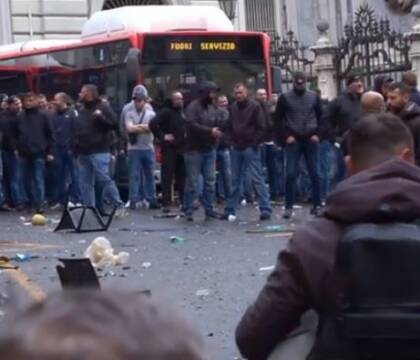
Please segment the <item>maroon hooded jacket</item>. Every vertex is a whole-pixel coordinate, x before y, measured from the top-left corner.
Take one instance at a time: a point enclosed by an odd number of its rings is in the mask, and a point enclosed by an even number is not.
[[[286,250],[280,252],[276,267],[253,305],[247,309],[236,330],[236,342],[243,356],[249,360],[266,360],[275,347],[293,330],[298,326],[301,315],[309,309],[315,309],[320,316],[321,320],[334,312],[337,300],[337,290],[340,286],[334,270],[337,246],[347,226],[363,223],[409,222],[420,219],[420,168],[400,160],[391,160],[378,166],[351,177],[339,185],[329,198],[324,218],[314,220],[296,231]],[[320,342],[318,338],[311,359],[322,359]]]

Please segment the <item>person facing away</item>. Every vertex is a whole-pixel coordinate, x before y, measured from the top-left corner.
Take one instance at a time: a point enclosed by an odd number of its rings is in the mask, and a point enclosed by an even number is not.
[[[0,352],[4,359],[23,360],[186,360],[205,360],[206,356],[202,338],[186,321],[166,306],[141,294],[135,294],[120,292],[109,292],[90,290],[68,290],[59,294],[54,294],[42,303],[38,303],[15,315],[15,321],[4,331],[0,333]]]
[[[417,164],[420,165],[420,107],[415,103],[411,101],[411,90],[403,83],[395,83],[390,86],[387,104],[390,111],[397,116],[407,125],[411,132],[414,139],[415,152],[415,156]]]
[[[184,100],[183,94],[179,91],[172,92],[170,100],[166,101],[166,106],[161,110],[157,114],[151,121],[149,125],[154,135],[159,141],[161,145],[162,161],[162,195],[163,211],[169,213],[173,198],[172,194],[173,182],[175,179],[181,203],[184,195],[185,173],[185,167],[183,155],[183,151],[185,140],[185,123]]]
[[[38,96],[33,93],[26,93],[23,98],[24,111],[19,114],[14,124],[14,137],[16,141],[21,170],[22,178],[28,182],[28,188],[32,207],[37,213],[42,213],[45,199],[45,161],[50,162],[54,160],[52,153],[54,142],[53,132],[50,120],[48,116],[44,111],[39,109],[39,103]]]
[[[121,207],[122,205],[118,190],[110,175],[111,151],[115,134],[118,130],[118,121],[115,113],[100,100],[98,90],[96,86],[91,84],[87,84],[82,87],[79,97],[80,105],[78,113],[79,115],[75,123],[75,130],[73,144],[73,149],[78,158],[78,164],[80,173],[80,187],[82,200],[82,204],[86,206],[97,206],[95,194],[95,184],[106,188],[112,205]]]
[[[249,360],[266,360],[277,345],[286,339],[287,335],[296,328],[302,315],[309,309],[314,309],[320,317],[320,326],[317,332],[317,338],[309,359],[361,360],[365,358],[357,356],[358,346],[350,347],[340,340],[340,330],[334,329],[334,321],[340,319],[340,303],[342,295],[351,284],[340,277],[335,266],[339,247],[347,229],[356,225],[371,223],[377,224],[414,222],[420,218],[420,170],[414,164],[413,140],[409,130],[403,122],[392,114],[383,113],[369,115],[362,118],[354,125],[350,137],[350,154],[346,160],[350,177],[340,183],[329,197],[323,218],[316,219],[297,229],[287,247],[279,253],[277,264],[254,304],[250,306],[243,316],[236,330],[236,342],[243,356]],[[367,357],[373,360],[383,360],[400,358],[396,357]],[[398,263],[398,257],[391,260]],[[415,358],[403,358],[409,360],[419,359]]]
[[[392,77],[385,75],[380,75],[376,77],[375,76],[374,82],[373,91],[381,94],[385,100],[386,102],[388,94],[389,90],[389,86],[395,81]]]
[[[149,209],[159,209],[160,207],[156,198],[156,189],[154,177],[155,159],[154,138],[149,126],[150,121],[155,117],[155,113],[147,104],[148,94],[147,89],[143,86],[137,86],[134,95],[134,109],[126,111],[125,120],[126,131],[128,135],[128,153],[129,175],[129,191],[130,209],[135,210],[139,200],[139,193],[142,175],[143,177],[143,192],[149,204]]]
[[[417,88],[418,84],[417,75],[414,71],[408,71],[403,73],[402,77],[402,81],[410,90],[410,101],[420,106],[420,93]]]
[[[319,147],[322,128],[321,124],[322,112],[321,101],[315,92],[310,91],[306,89],[306,76],[302,73],[295,73],[294,78],[293,89],[285,94],[281,95],[278,101],[275,118],[278,123],[276,128],[280,130],[279,137],[282,137],[286,162],[286,202],[285,211],[283,217],[288,220],[292,217],[295,194],[295,189],[299,166],[299,162],[302,156],[305,156],[306,163],[311,180],[312,188],[312,195],[313,205],[312,212],[315,216],[320,214],[321,200],[321,195],[319,165]]]
[[[184,158],[186,169],[186,181],[184,199],[184,208],[187,221],[194,221],[193,217],[194,203],[198,195],[199,187],[199,179],[202,175],[204,185],[202,198],[206,219],[220,218],[214,209],[215,197],[216,167],[216,148],[218,140],[224,135],[219,127],[218,121],[217,110],[214,103],[219,89],[215,83],[207,81],[203,81],[199,86],[199,97],[191,102],[186,109],[186,137]]]

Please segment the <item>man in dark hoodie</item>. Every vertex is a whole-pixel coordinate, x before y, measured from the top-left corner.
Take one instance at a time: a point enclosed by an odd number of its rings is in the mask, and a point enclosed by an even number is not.
[[[53,128],[56,141],[54,149],[54,175],[56,187],[53,200],[58,204],[64,206],[67,200],[78,204],[81,200],[79,181],[79,175],[74,155],[71,147],[73,142],[75,125],[77,118],[77,112],[71,108],[72,100],[66,93],[57,93],[54,97],[54,102],[55,112],[52,117]]]
[[[236,341],[243,356],[249,360],[266,360],[278,344],[284,341],[290,332],[299,326],[301,315],[313,308],[321,318],[314,349],[308,359],[363,360],[354,353],[359,349],[349,347],[338,340],[339,332],[328,331],[328,321],[336,318],[341,291],[347,285],[338,274],[335,267],[338,246],[349,226],[368,223],[411,222],[420,219],[420,170],[414,165],[413,141],[408,128],[396,117],[390,114],[373,114],[360,119],[351,131],[350,146],[350,156],[347,161],[350,177],[341,183],[329,197],[325,211],[325,217],[306,224],[296,231],[286,250],[280,252],[275,270],[269,277],[256,302],[245,313],[236,330]],[[380,360],[397,359],[398,357],[381,357]],[[335,348],[333,355],[328,345],[332,344]]]
[[[171,95],[171,99],[167,102],[167,106],[162,109],[149,123],[149,127],[161,144],[162,164],[162,196],[163,212],[169,213],[172,202],[172,188],[174,178],[178,189],[179,197],[182,201],[184,193],[185,175],[185,167],[183,155],[183,150],[185,139],[185,124],[184,101],[183,94],[179,91],[174,91]]]
[[[232,144],[231,158],[232,162],[232,192],[228,199],[225,209],[225,218],[228,219],[230,215],[235,216],[240,199],[246,172],[250,174],[259,202],[260,216],[260,220],[270,220],[272,211],[268,189],[262,172],[261,155],[260,145],[265,141],[267,118],[270,114],[262,105],[253,100],[249,99],[249,89],[243,84],[237,84],[234,89],[235,97],[236,101],[231,105],[229,123],[227,128],[227,132]]]
[[[389,88],[387,104],[389,110],[400,118],[408,127],[412,133],[414,140],[416,164],[420,165],[420,107],[410,100],[411,89],[403,83],[394,83]]]
[[[184,208],[187,221],[193,221],[193,216],[194,202],[198,193],[200,175],[203,175],[204,186],[202,199],[205,210],[206,219],[219,218],[214,209],[215,195],[216,169],[216,150],[217,140],[221,138],[223,134],[219,127],[218,121],[217,110],[214,103],[218,89],[217,85],[212,82],[205,81],[200,84],[199,93],[199,98],[191,102],[186,110],[186,143],[184,156],[186,169],[186,185],[184,197]]]
[[[313,207],[312,212],[315,216],[320,214],[321,200],[321,190],[319,164],[321,132],[322,128],[321,123],[322,112],[321,101],[317,94],[306,89],[306,76],[302,73],[297,73],[294,77],[294,88],[290,91],[279,98],[276,111],[276,120],[277,124],[276,128],[281,130],[279,136],[285,145],[286,171],[286,206],[283,218],[288,219],[292,218],[295,193],[296,182],[298,175],[299,162],[302,156],[304,156],[312,184],[312,193]]]
[[[28,182],[31,202],[33,207],[37,213],[42,213],[45,197],[45,161],[50,162],[54,160],[52,152],[54,141],[53,132],[50,119],[46,113],[39,109],[38,95],[31,93],[26,93],[23,98],[24,111],[19,114],[14,125],[14,137],[16,141],[20,163],[22,178]]]
[[[95,191],[95,183],[99,184],[108,194],[113,205],[121,208],[123,204],[116,186],[110,175],[111,153],[111,148],[115,138],[115,134],[118,130],[118,119],[114,112],[102,102],[99,96],[97,86],[88,84],[82,87],[80,95],[80,100],[81,106],[79,110],[79,115],[75,124],[75,132],[73,149],[78,157],[80,176],[80,187],[83,206],[96,206]]]

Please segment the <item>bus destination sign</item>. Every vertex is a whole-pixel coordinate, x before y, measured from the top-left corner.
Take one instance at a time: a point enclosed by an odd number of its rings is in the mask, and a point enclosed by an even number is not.
[[[144,61],[173,61],[180,60],[184,61],[191,60],[231,59],[252,60],[262,60],[263,56],[262,39],[258,36],[170,36],[172,35],[164,36],[150,35],[145,38],[143,57]]]

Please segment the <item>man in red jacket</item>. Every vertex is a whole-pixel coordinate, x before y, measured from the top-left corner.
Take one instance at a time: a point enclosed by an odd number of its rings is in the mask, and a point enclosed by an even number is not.
[[[367,223],[410,223],[420,218],[420,169],[414,166],[414,155],[413,140],[409,130],[400,119],[390,114],[373,114],[360,119],[353,128],[350,139],[350,156],[347,160],[350,177],[339,185],[328,199],[324,217],[314,220],[296,231],[286,250],[280,252],[276,266],[254,304],[246,311],[236,330],[236,341],[243,356],[249,360],[266,360],[278,344],[284,341],[290,333],[298,327],[302,315],[312,309],[318,313],[321,324],[336,316],[339,301],[338,290],[345,287],[335,269],[337,248],[348,226]],[[333,331],[328,332],[327,327],[321,326],[318,332],[315,346],[309,359],[360,360],[354,353],[357,349],[342,346],[335,338],[339,335]],[[330,357],[330,352],[326,352],[326,343],[336,345],[334,357]]]

